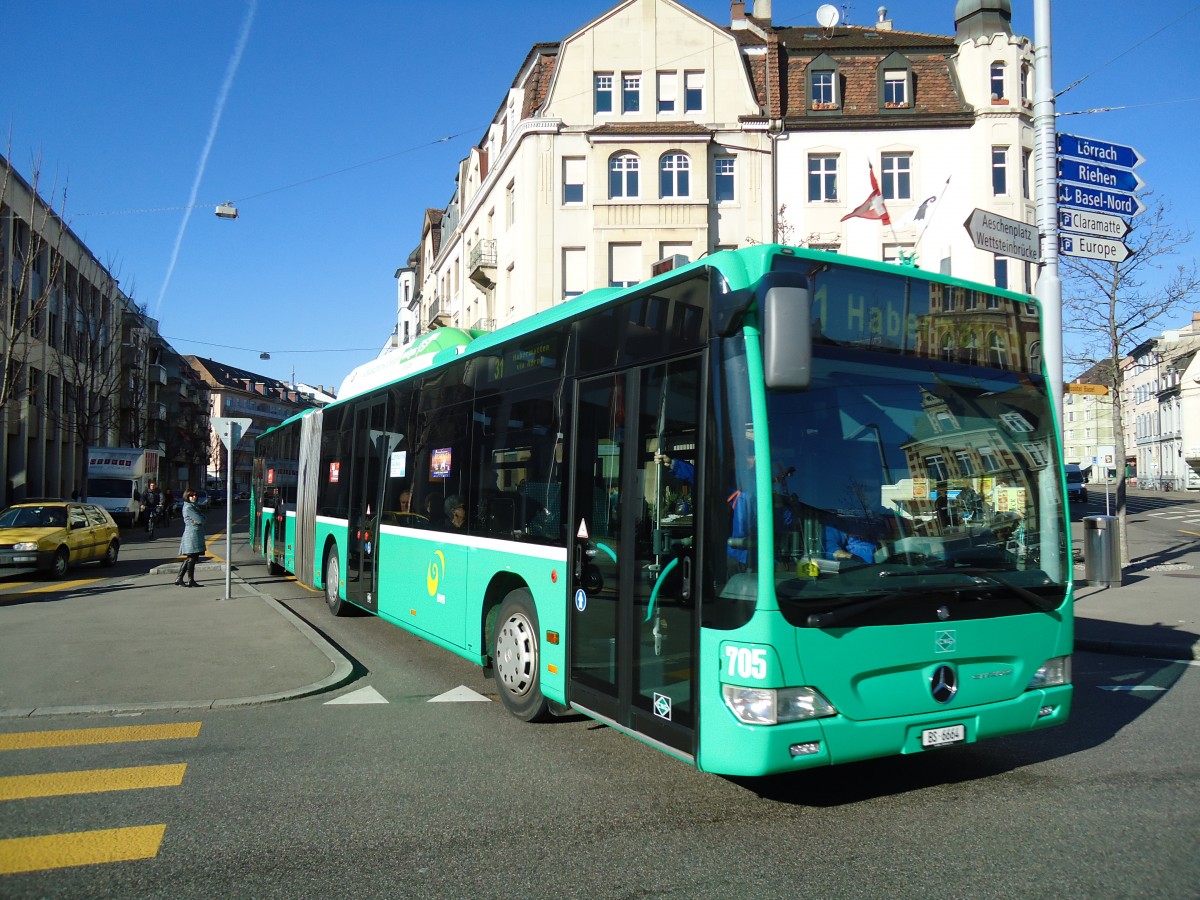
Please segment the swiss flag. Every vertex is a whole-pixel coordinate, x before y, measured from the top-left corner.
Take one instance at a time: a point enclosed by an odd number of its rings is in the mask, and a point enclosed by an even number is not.
[[[870,181],[872,190],[867,199],[860,205],[841,219],[842,222],[854,217],[880,220],[886,225],[891,225],[890,217],[887,211],[871,164],[869,164]]]

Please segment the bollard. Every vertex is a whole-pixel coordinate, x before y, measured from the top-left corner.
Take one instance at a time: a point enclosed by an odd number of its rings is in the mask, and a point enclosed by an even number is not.
[[[1119,546],[1118,521],[1116,517],[1105,515],[1083,517],[1085,577],[1089,585],[1120,586],[1122,581]]]

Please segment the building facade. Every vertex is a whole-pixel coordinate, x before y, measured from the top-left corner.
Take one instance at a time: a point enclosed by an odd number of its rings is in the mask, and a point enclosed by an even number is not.
[[[232,474],[232,489],[235,493],[250,489],[253,462],[254,438],[300,411],[322,404],[313,394],[303,392],[295,386],[255,373],[205,358],[189,355],[182,358],[209,392],[208,418],[248,418],[252,423],[235,449],[231,466],[221,437],[210,429],[207,436],[206,468],[203,479],[191,484],[196,488],[226,490],[228,475]]]
[[[723,249],[776,240],[883,260],[901,260],[970,279],[1031,293],[1035,273],[1029,264],[977,249],[962,224],[974,208],[1033,223],[1032,43],[1012,34],[1009,0],[974,0],[946,6],[952,37],[905,32],[884,17],[872,26],[776,27],[767,0],[731,2],[729,27],[714,24],[672,0],[625,0],[558,42],[533,45],[500,102],[492,124],[457,169],[449,202],[426,210],[417,247],[397,272],[399,294],[394,339],[381,355],[403,351],[430,329],[446,326],[491,330],[597,287],[630,285],[648,278],[655,261],[679,255],[689,260]],[[852,215],[871,191],[875,176],[891,224]],[[1000,352],[1040,357],[1040,347],[999,347]],[[983,353],[989,333],[960,336]]]
[[[4,502],[9,503],[33,496],[65,497],[86,487],[86,448],[90,445],[115,443],[119,435],[122,316],[132,306],[109,270],[102,265],[38,192],[36,188],[0,156],[0,370],[4,439],[0,444],[0,471],[4,479]]]
[[[1136,471],[1137,484],[1142,487],[1200,490],[1200,365],[1197,361],[1200,349],[1200,312],[1194,312],[1191,323],[1179,329],[1172,329],[1143,342],[1132,351],[1125,376],[1126,417],[1133,433],[1133,456],[1131,463]]]

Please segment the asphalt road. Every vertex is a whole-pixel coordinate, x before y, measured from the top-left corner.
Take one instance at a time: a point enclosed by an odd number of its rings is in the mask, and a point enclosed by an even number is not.
[[[356,662],[359,678],[337,692],[275,705],[191,714],[164,712],[131,717],[78,717],[0,724],[3,733],[166,724],[188,727],[195,737],[0,751],[0,785],[21,774],[136,767],[169,783],[96,793],[0,800],[0,835],[60,833],[147,823],[165,826],[161,847],[153,859],[0,876],[2,897],[550,897],[624,898],[839,897],[1194,897],[1200,880],[1197,840],[1200,835],[1200,669],[1194,665],[1080,653],[1075,658],[1076,701],[1072,721],[1064,728],[958,748],[761,780],[730,779],[703,774],[596,723],[577,717],[531,726],[507,716],[478,669],[373,617],[333,619],[316,593],[245,567],[242,571],[321,629]],[[163,550],[130,544],[130,556],[174,553],[162,537]],[[464,687],[482,700],[432,702]]]

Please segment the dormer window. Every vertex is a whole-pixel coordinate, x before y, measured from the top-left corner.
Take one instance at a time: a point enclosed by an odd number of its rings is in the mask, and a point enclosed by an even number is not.
[[[910,61],[900,53],[891,53],[880,65],[878,71],[878,83],[880,104],[883,109],[894,110],[912,109],[914,105],[913,94],[913,78]]]
[[[815,111],[830,111],[839,110],[841,103],[838,64],[826,54],[822,54],[810,63],[807,73],[809,109]]]

